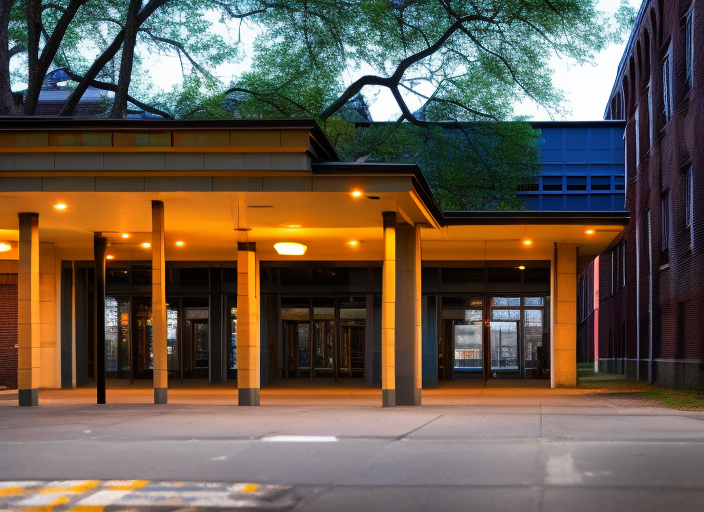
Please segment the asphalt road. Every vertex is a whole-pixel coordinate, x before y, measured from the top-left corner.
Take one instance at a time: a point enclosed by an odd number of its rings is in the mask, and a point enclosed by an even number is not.
[[[208,488],[229,497],[229,505],[192,501],[189,510],[255,509],[325,511],[434,511],[443,510],[600,511],[704,511],[704,413],[690,413],[659,408],[621,396],[509,396],[477,397],[465,405],[384,408],[352,405],[282,405],[245,408],[217,405],[67,405],[30,408],[0,407],[0,481],[38,481],[33,492],[46,495],[54,480],[84,479],[97,481],[90,492],[105,488],[107,480],[142,480],[150,484],[139,492],[161,497],[176,482],[194,496]],[[145,509],[182,510],[190,504],[187,500],[179,505],[135,500],[110,505],[105,510]],[[7,492],[5,498],[0,484],[0,509],[22,509]],[[258,489],[259,497],[237,501],[233,489]],[[70,510],[75,501],[53,510]]]

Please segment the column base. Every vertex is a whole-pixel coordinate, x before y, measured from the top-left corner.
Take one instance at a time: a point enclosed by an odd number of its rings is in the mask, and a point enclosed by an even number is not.
[[[38,406],[38,389],[20,389],[18,395],[19,393],[19,406]]]
[[[260,388],[238,388],[238,406],[260,406]]]
[[[396,407],[396,389],[382,389],[382,407]]]
[[[157,404],[167,404],[168,402],[167,403],[168,388],[154,388],[154,403]]]
[[[404,378],[402,377],[396,377],[396,405],[403,406],[421,406],[421,389],[415,387],[415,377]]]

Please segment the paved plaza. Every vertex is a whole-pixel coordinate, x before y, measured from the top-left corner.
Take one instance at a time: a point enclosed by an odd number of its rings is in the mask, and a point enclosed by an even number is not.
[[[423,393],[423,407],[381,408],[380,390],[363,386],[298,383],[262,389],[261,407],[236,407],[236,389],[227,386],[175,385],[169,390],[169,405],[151,405],[152,390],[139,382],[128,388],[108,389],[108,405],[95,405],[95,389],[40,391],[40,407],[20,408],[11,390],[0,393],[0,510],[84,511],[269,510],[317,511],[378,510],[404,511],[469,510],[569,511],[576,510],[703,510],[704,496],[704,414],[662,408],[623,387],[619,392],[581,389],[552,390],[540,385],[531,387],[495,382],[484,388],[472,383],[454,383]]]

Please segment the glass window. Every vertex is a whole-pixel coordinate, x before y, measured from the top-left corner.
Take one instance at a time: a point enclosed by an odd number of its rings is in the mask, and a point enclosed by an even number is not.
[[[662,65],[662,74],[663,96],[663,110],[665,122],[666,124],[669,120],[672,111],[672,99],[671,82],[670,78],[671,72],[670,55],[668,51],[668,55],[664,59]]]
[[[669,247],[669,228],[670,208],[669,191],[662,196],[661,201],[661,235],[662,251],[666,251]]]
[[[470,323],[477,322],[481,322],[482,320],[482,310],[465,310],[465,322]]]
[[[575,190],[582,191],[587,190],[587,180],[586,176],[567,176],[567,190]]]
[[[492,297],[492,306],[520,306],[520,297]]]
[[[591,190],[611,190],[611,176],[591,176]]]
[[[693,186],[692,166],[690,166],[685,173],[684,194],[685,222],[685,228],[690,229],[692,225],[693,207]]]
[[[541,297],[525,297],[524,300],[524,305],[527,306],[542,306],[543,304],[543,298]]]
[[[493,309],[492,312],[492,320],[520,320],[520,310],[516,309]]]
[[[685,23],[685,60],[686,78],[687,84],[691,87],[693,82],[694,52],[694,42],[693,19],[693,7],[686,16]]]
[[[562,177],[558,176],[555,177],[545,176],[542,178],[543,182],[543,191],[562,191],[563,188]]]

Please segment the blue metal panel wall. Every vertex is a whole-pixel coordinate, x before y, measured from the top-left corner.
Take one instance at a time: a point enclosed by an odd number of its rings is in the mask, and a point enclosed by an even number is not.
[[[623,134],[625,123],[609,121],[592,122],[537,122],[531,124],[541,131],[541,174],[532,190],[519,191],[518,195],[528,210],[553,211],[623,211],[625,192]]]

